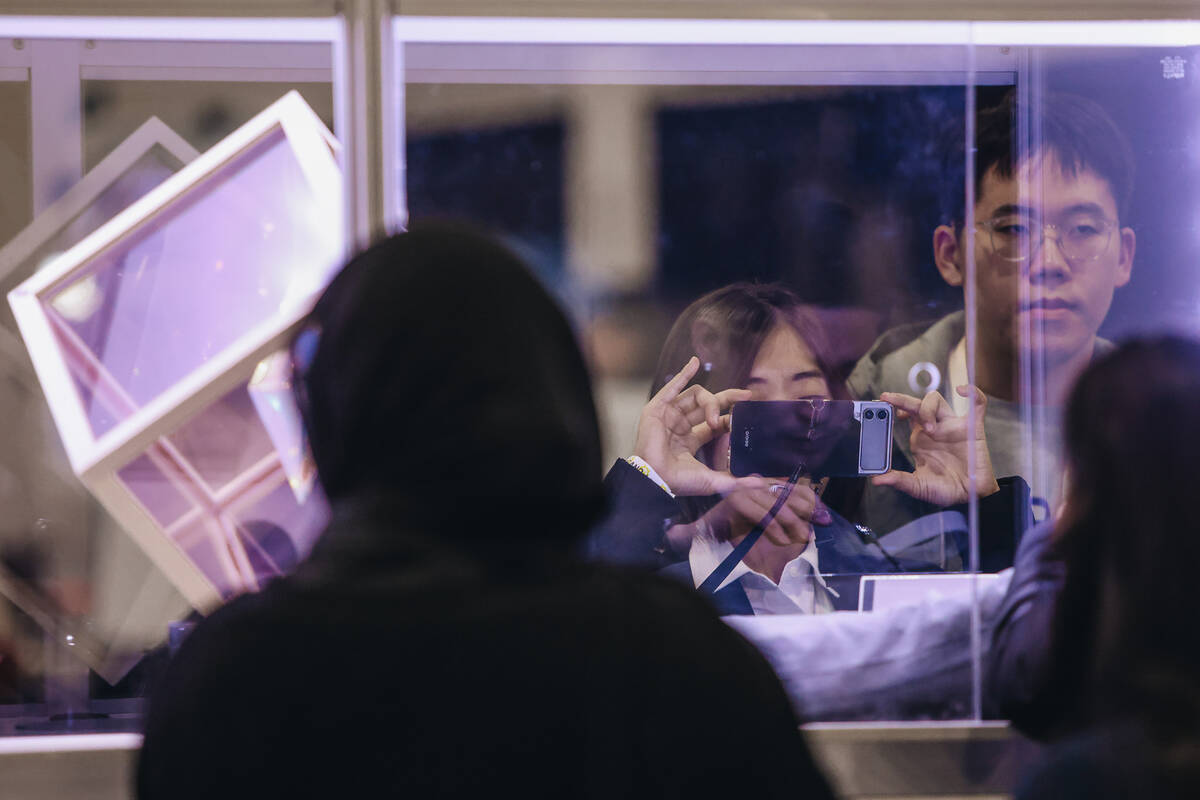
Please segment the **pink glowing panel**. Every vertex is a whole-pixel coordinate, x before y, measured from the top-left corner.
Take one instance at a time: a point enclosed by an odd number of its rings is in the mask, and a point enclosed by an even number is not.
[[[93,433],[98,437],[260,323],[319,286],[340,254],[340,238],[330,235],[328,220],[318,218],[310,184],[282,130],[267,137],[151,221],[110,247],[70,281],[49,295],[47,313],[64,350],[79,349],[77,370],[109,386],[84,400]]]
[[[161,446],[157,445],[118,470],[118,477],[159,526],[167,528],[195,509],[195,505],[180,487],[180,480],[173,463],[162,451]]]
[[[247,558],[238,531],[230,520],[217,516],[202,515],[194,517],[188,524],[175,532],[172,538],[190,561],[206,578],[221,598],[228,598],[245,590],[258,588],[252,568]]]
[[[258,576],[271,573],[266,568],[270,563],[284,573],[307,555],[330,518],[328,503],[318,486],[309,493],[303,502],[299,502],[288,483],[282,483],[267,493],[233,512],[239,528],[243,532],[249,558]]]
[[[290,571],[307,554],[328,521],[328,505],[319,491],[311,493],[304,503],[298,503],[282,472],[277,470],[271,478],[252,488],[236,501],[222,508],[195,511],[167,529],[170,538],[187,556],[223,598],[245,591],[259,588],[272,578]]]
[[[237,478],[267,459],[276,460],[273,444],[256,412],[255,407],[245,385],[239,386],[192,418],[166,439],[170,449],[193,470],[207,491],[219,493]]]
[[[239,382],[236,388],[202,410],[177,431],[154,442],[143,454],[118,471],[118,478],[170,541],[181,550],[222,598],[261,586],[264,581],[291,568],[308,549],[328,518],[327,506],[320,492],[309,494],[304,502],[298,502],[288,482],[288,476],[249,395],[246,382]]]
[[[242,488],[277,473],[279,459],[244,386],[240,386],[197,414],[172,434],[156,441],[141,455],[118,470],[118,477],[159,525],[169,529],[188,513],[212,511],[235,500]]]

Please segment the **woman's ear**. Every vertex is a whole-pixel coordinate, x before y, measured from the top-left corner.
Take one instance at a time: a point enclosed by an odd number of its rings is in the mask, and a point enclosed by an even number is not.
[[[943,279],[951,286],[962,287],[965,281],[965,272],[960,244],[956,226],[948,225],[941,225],[936,228],[933,234],[933,248],[935,264]]]

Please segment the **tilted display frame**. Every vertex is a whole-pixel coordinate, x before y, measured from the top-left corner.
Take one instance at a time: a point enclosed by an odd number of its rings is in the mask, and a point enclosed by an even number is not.
[[[250,377],[257,363],[284,347],[310,309],[319,290],[292,303],[240,335],[234,342],[194,369],[97,438],[93,431],[53,325],[43,308],[53,294],[104,253],[184,200],[268,137],[282,133],[310,187],[316,202],[324,205],[323,218],[340,227],[342,216],[342,181],[335,142],[315,112],[293,90],[105,224],[10,293],[8,297],[74,472],[196,609],[208,609],[222,602],[221,593],[163,530],[117,475],[117,470]]]

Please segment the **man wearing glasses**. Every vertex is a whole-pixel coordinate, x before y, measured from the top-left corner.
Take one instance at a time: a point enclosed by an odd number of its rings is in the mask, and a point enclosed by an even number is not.
[[[1107,113],[1091,101],[1073,95],[1047,94],[1034,109],[1015,103],[1011,92],[1000,105],[978,113],[977,124],[973,219],[941,225],[933,233],[934,262],[944,280],[954,287],[965,286],[969,251],[973,252],[976,278],[976,384],[989,397],[985,425],[995,475],[1020,475],[1031,485],[1035,505],[1054,505],[1061,480],[1057,448],[1059,437],[1057,410],[1076,375],[1096,354],[1112,346],[1096,336],[1117,288],[1129,282],[1137,239],[1132,228],[1122,226],[1133,184],[1133,149]],[[953,389],[968,382],[964,311],[934,322],[888,330],[856,366],[848,383],[858,397],[875,398],[887,390],[914,394],[939,389],[962,416],[967,402]],[[864,500],[868,518],[877,530],[890,530],[920,514],[896,491],[872,486]],[[906,427],[897,426],[897,456],[909,457]]]

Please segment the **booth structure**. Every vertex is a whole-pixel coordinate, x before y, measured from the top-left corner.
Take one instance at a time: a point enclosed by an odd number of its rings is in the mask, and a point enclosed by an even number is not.
[[[297,459],[303,442],[289,394],[276,390],[261,402],[252,402],[266,380],[271,355],[286,343],[339,263],[344,247],[339,226],[341,180],[329,134],[299,96],[290,93],[81,241],[12,292],[10,300],[76,474],[197,608],[208,608],[237,592],[256,589],[261,575],[279,574],[307,549],[326,520],[320,509],[303,508],[288,482],[283,458]],[[247,530],[246,521],[278,527],[276,549]],[[297,427],[289,442],[284,416]],[[277,429],[282,451],[268,431]]]
[[[77,2],[13,2],[0,15],[0,165],[0,284],[11,304],[0,316],[0,455],[0,501],[14,512],[0,528],[0,641],[20,667],[9,686],[0,678],[1,774],[13,775],[14,798],[88,785],[92,797],[129,797],[123,770],[138,741],[127,732],[26,740],[59,712],[137,713],[128,691],[145,653],[164,643],[168,624],[260,585],[304,556],[327,519],[291,394],[288,343],[343,258],[374,238],[426,217],[468,217],[501,234],[567,306],[593,361],[607,458],[627,455],[661,340],[675,313],[704,291],[738,280],[778,281],[796,290],[832,332],[831,359],[847,374],[885,331],[938,319],[959,319],[963,375],[972,376],[990,277],[968,256],[958,285],[940,276],[930,242],[939,226],[975,219],[978,112],[1010,98],[1033,107],[1075,94],[1101,105],[1129,140],[1137,170],[1131,198],[1118,198],[1122,224],[1138,231],[1134,280],[1116,290],[1098,331],[1105,339],[1154,330],[1196,330],[1200,304],[1195,227],[1200,200],[1200,3],[953,3],[593,2],[589,0],[249,0],[120,0],[90,9]],[[981,683],[987,624],[977,606],[960,656],[970,677],[932,720],[903,705],[868,721],[815,723],[809,737],[846,796],[1004,795],[1031,747],[986,717]],[[1027,477],[1043,517],[1060,497],[1052,384],[1037,331],[1015,330],[1023,360],[1012,403],[1022,426],[1012,469]],[[970,559],[954,583],[970,594],[991,581]],[[913,394],[952,378],[914,362]],[[979,520],[963,516],[968,552],[979,552]],[[1026,148],[1037,150],[1036,120],[1018,124]]]

